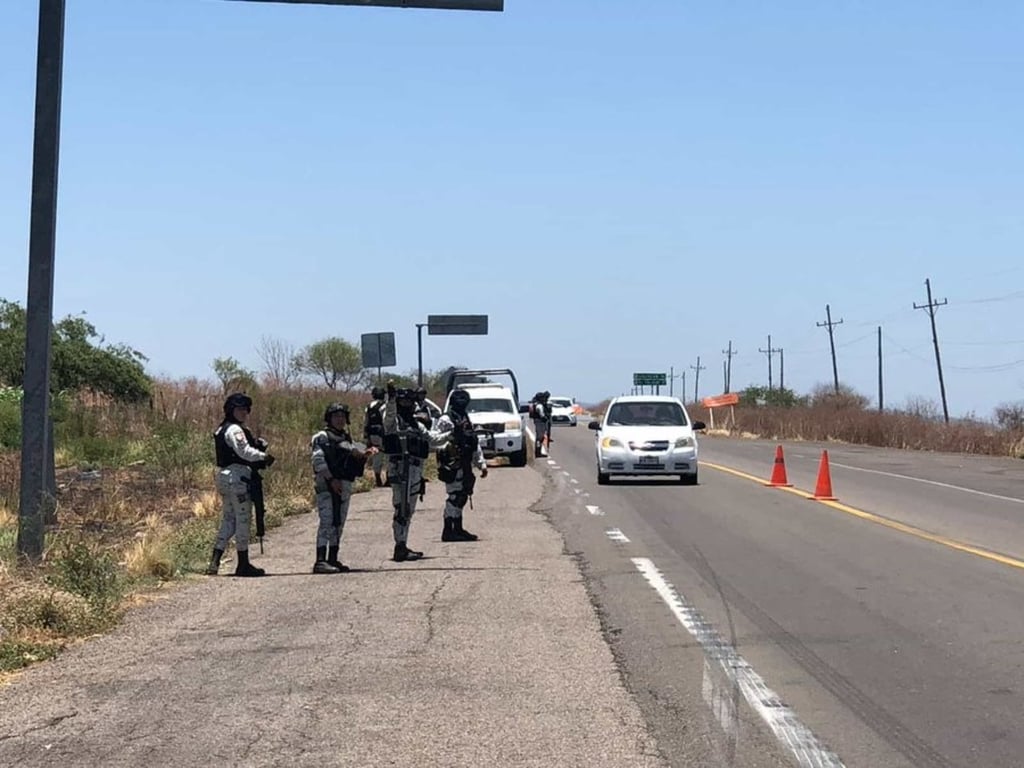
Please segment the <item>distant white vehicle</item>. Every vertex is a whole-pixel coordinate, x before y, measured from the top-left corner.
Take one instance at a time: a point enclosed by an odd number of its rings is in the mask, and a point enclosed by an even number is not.
[[[552,424],[566,424],[573,427],[577,426],[578,422],[575,405],[571,398],[551,396],[548,401],[551,411]]]

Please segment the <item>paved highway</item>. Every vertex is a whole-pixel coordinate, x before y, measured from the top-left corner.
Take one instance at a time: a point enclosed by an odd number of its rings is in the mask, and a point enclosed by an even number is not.
[[[550,461],[540,460],[549,477],[543,510],[563,533],[568,550],[578,555],[621,669],[672,765],[801,766],[1019,766],[1024,764],[1024,542],[1024,462],[834,445],[784,444],[791,491],[767,487],[776,443],[702,438],[700,486],[630,479],[598,487],[593,458],[594,433],[581,427],[555,429]],[[814,488],[822,449],[829,448],[835,504],[805,498]]]

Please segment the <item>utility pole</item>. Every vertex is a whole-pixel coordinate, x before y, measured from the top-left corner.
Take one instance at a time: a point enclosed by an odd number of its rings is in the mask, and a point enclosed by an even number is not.
[[[771,391],[773,386],[772,371],[772,359],[774,354],[779,351],[779,350],[772,347],[771,340],[771,336],[769,333],[768,338],[768,345],[767,349],[759,349],[759,352],[768,356],[768,390]]]
[[[685,404],[686,380],[686,370],[684,369],[681,375],[681,399]]]
[[[780,365],[779,386],[780,390],[785,390],[784,381],[784,348],[779,348],[778,353],[779,351]]]
[[[948,303],[946,299],[939,301],[933,301],[930,283],[930,279],[926,279],[925,282],[927,293],[928,303],[923,305],[913,304],[913,309],[927,309],[930,319],[936,360],[945,422],[949,424],[949,417],[946,394],[942,370],[939,346],[936,327],[935,317],[936,309]]]
[[[884,410],[883,387],[883,378],[882,335],[882,328],[880,325],[877,330],[878,360],[878,406],[880,413]]]
[[[699,402],[699,383],[700,371],[706,369],[706,366],[702,366],[700,362],[701,359],[699,355],[695,366],[689,366],[696,371],[695,382],[695,387],[694,402]]]
[[[728,366],[725,360],[722,361],[723,367],[723,379],[724,383],[723,388],[723,392],[727,394],[729,393],[728,374]]]
[[[730,340],[728,344],[728,349],[723,351],[727,358],[725,370],[725,380],[724,393],[728,394],[730,392],[731,382],[731,358],[739,352],[732,349],[732,341]]]
[[[816,323],[817,327],[827,327],[829,336],[831,352],[834,381],[834,390],[838,395],[839,389],[839,384],[833,327],[843,323],[842,318],[834,323],[831,319],[830,306],[826,304],[826,313],[827,319],[825,323],[819,322]]]

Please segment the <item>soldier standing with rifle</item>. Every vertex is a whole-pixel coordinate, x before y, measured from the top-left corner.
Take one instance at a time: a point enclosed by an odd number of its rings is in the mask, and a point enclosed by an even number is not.
[[[415,392],[410,389],[396,389],[394,382],[388,382],[384,413],[384,450],[388,457],[388,478],[392,488],[394,512],[393,519],[394,549],[393,559],[397,562],[419,560],[424,553],[408,548],[408,538],[412,518],[415,513],[416,505],[423,491],[423,466],[432,449],[441,448],[447,441],[447,436],[426,428],[415,416],[416,404]]]
[[[455,389],[449,399],[449,410],[439,418],[436,427],[437,431],[448,436],[448,444],[437,454],[439,479],[446,483],[447,497],[444,512],[444,523],[442,538],[443,542],[474,541],[479,537],[463,529],[463,512],[467,501],[471,502],[476,479],[473,470],[474,466],[480,469],[482,478],[487,478],[488,470],[479,439],[467,414],[467,409],[470,399],[469,393],[461,389]]]
[[[325,428],[311,438],[312,463],[315,480],[315,496],[319,519],[316,541],[316,556],[313,574],[331,574],[350,571],[339,559],[339,547],[351,500],[353,482],[363,474],[367,456],[375,454],[378,449],[353,442],[348,430],[350,410],[346,404],[334,403],[326,408],[324,416]]]
[[[266,451],[268,446],[265,440],[257,440],[244,425],[251,413],[252,399],[245,394],[235,393],[228,397],[223,406],[224,418],[214,434],[217,467],[216,488],[221,497],[223,508],[222,522],[206,572],[207,575],[217,575],[221,559],[230,539],[235,538],[237,554],[236,576],[256,577],[265,575],[265,570],[249,564],[249,537],[250,517],[257,497],[262,510],[262,485],[258,470],[272,465],[276,459]],[[257,533],[262,536],[263,520],[258,518]]]

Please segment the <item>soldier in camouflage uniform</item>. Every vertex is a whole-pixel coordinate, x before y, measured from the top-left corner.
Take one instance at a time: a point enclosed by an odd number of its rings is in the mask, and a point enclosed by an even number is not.
[[[325,428],[312,436],[311,445],[315,496],[319,522],[316,539],[316,557],[312,573],[332,574],[351,570],[339,560],[339,548],[352,494],[352,483],[363,474],[367,457],[377,453],[377,449],[354,442],[348,431],[350,410],[346,404],[333,403],[326,408],[324,416]]]
[[[448,436],[448,444],[437,454],[439,479],[446,483],[447,497],[444,512],[444,525],[441,540],[446,542],[465,541],[476,541],[478,537],[463,528],[463,511],[473,493],[476,478],[473,472],[474,467],[480,469],[482,478],[487,477],[488,472],[486,462],[477,436],[466,411],[471,396],[465,390],[455,389],[449,399],[449,410],[438,419],[436,426],[438,432]]]
[[[423,466],[432,449],[441,448],[447,441],[447,436],[424,426],[415,416],[416,403],[415,392],[409,389],[396,389],[393,383],[388,383],[384,414],[384,450],[388,456],[388,476],[392,488],[394,513],[393,520],[394,548],[393,559],[397,562],[417,560],[423,557],[423,552],[408,548],[408,539],[412,517],[415,513],[417,503],[423,491]]]

